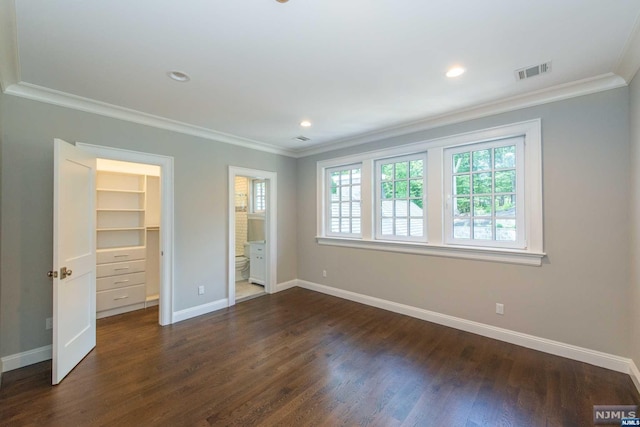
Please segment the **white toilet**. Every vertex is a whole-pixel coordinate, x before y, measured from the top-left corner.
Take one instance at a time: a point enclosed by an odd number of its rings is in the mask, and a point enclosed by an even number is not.
[[[250,246],[247,242],[244,245],[244,256],[235,256],[235,267],[236,271],[235,280],[238,281],[248,280],[250,271],[249,268],[249,258]]]

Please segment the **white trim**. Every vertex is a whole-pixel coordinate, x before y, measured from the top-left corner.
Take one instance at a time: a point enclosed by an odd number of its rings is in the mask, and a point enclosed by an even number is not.
[[[228,307],[228,300],[225,298],[182,310],[174,312],[172,319],[172,323],[176,323],[199,316],[210,313],[214,311],[220,310]]]
[[[532,266],[542,266],[542,258],[547,255],[542,252],[531,252],[512,249],[458,246],[450,245],[446,246],[428,243],[404,242],[373,240],[364,240],[317,236],[316,240],[318,244],[322,245],[343,247],[411,254],[445,257],[516,264]]]
[[[23,82],[16,83],[18,76],[12,77],[6,70],[8,66],[0,71],[7,73],[7,77],[0,72],[4,93],[24,98],[118,119],[203,138],[245,147],[257,150],[296,158],[300,158],[417,132],[549,103],[577,97],[626,86],[625,78],[609,73],[516,96],[445,113],[410,123],[377,130],[354,137],[336,140],[325,144],[313,146],[307,149],[287,149],[193,125],[73,95]],[[624,57],[618,68],[626,74],[632,73],[633,67],[625,64],[635,62]],[[634,54],[635,50],[629,48],[628,55]]]
[[[286,282],[278,283],[276,286],[275,292],[279,292],[293,288],[298,286],[298,282],[297,278]]]
[[[521,249],[527,249],[527,239],[526,232],[528,228],[525,224],[525,214],[528,210],[526,193],[527,183],[526,174],[525,149],[524,136],[519,136],[478,143],[445,148],[443,152],[443,169],[444,217],[443,222],[444,232],[443,241],[449,245],[455,245]],[[456,197],[453,193],[453,176],[457,174],[452,170],[452,159],[455,154],[466,153],[472,156],[471,152],[478,150],[493,149],[508,145],[514,145],[516,152],[516,161],[513,169],[516,176],[516,188],[512,191],[516,199],[516,214],[515,219],[516,223],[517,237],[516,241],[498,241],[492,233],[492,240],[475,240],[472,235],[468,239],[454,238],[454,206],[452,199]],[[470,223],[470,230],[474,230],[474,208],[472,201],[475,194],[470,180],[470,194],[461,196],[468,198],[470,203],[469,217],[458,217],[458,219],[468,219]],[[469,171],[460,173],[472,177],[474,173],[471,164],[472,160],[470,156]],[[493,209],[492,218],[495,222],[501,219]],[[496,176],[493,163],[490,170],[494,180]],[[492,193],[491,200],[492,204],[496,193]],[[535,215],[527,215],[529,219]]]
[[[367,133],[351,138],[340,139],[320,146],[313,146],[307,149],[295,151],[295,157],[300,158],[395,137],[486,117],[572,98],[622,87],[628,85],[623,78],[612,73],[608,73],[599,76],[536,91],[467,108],[460,109],[414,122]]]
[[[640,393],[640,372],[632,359],[622,357],[517,332],[406,305],[298,279],[276,284],[276,293],[295,287],[299,287],[401,314],[468,332],[571,359],[587,363],[630,375],[635,386]],[[0,373],[20,368],[51,359],[53,346],[49,345],[20,353],[0,358]],[[216,301],[176,312],[173,321],[178,322],[228,307],[228,303],[226,299]]]
[[[590,364],[623,373],[630,374],[631,359],[568,344],[489,325],[410,306],[373,297],[298,279],[298,286],[310,290],[319,292],[397,313],[487,337],[528,348]]]
[[[20,62],[18,57],[15,0],[8,0],[0,2],[0,87],[4,92],[11,86],[18,82],[20,73],[19,66]]]
[[[8,356],[2,357],[0,360],[0,372],[5,372],[17,369],[52,359],[52,345],[45,346]]]
[[[630,358],[629,367],[629,374],[635,386],[639,393],[640,393],[640,371],[633,360],[631,359]]]
[[[634,27],[623,49],[622,49],[620,57],[614,69],[615,73],[620,75],[629,85],[640,68],[640,15],[636,20]]]
[[[294,157],[293,151],[261,142],[170,119],[123,107],[87,98],[24,82],[20,82],[7,86],[4,93],[41,102],[73,109],[94,114],[118,119],[198,137],[270,153]]]
[[[379,240],[385,239],[403,242],[427,243],[428,239],[428,207],[427,182],[429,174],[427,150],[414,153],[408,153],[397,156],[386,157],[382,158],[378,157],[372,161],[373,175],[370,179],[375,190],[372,200],[373,207],[372,212],[375,224],[372,234],[372,238]],[[423,186],[422,195],[423,210],[422,211],[422,222],[423,232],[422,236],[413,236],[409,234],[411,229],[410,223],[411,219],[409,196],[405,199],[396,199],[395,192],[391,198],[385,200],[394,202],[392,210],[393,233],[389,235],[383,235],[382,230],[382,204],[383,200],[382,195],[382,180],[381,165],[386,164],[395,164],[399,162],[404,162],[419,161],[420,159],[423,163],[423,171],[422,182]],[[406,200],[409,206],[407,209],[407,236],[402,236],[395,233],[396,214],[395,203],[398,200]],[[394,176],[390,178],[395,188],[396,177]],[[407,176],[406,181],[409,182],[410,174],[410,170],[407,170]],[[410,185],[407,185],[407,194],[410,194]]]
[[[159,325],[167,325],[172,323],[174,304],[174,173],[173,157],[149,153],[145,153],[111,147],[101,146],[77,142],[76,146],[92,153],[99,157],[108,159],[158,165],[161,169],[161,209],[160,242],[163,255],[160,260],[161,266],[161,278],[159,312]]]
[[[535,119],[522,122],[412,143],[336,158],[318,161],[316,165],[317,197],[317,242],[321,244],[418,254],[514,263],[539,266],[543,256],[542,168],[541,145],[541,119]],[[524,219],[527,247],[520,249],[501,247],[492,241],[486,246],[475,246],[445,242],[444,207],[448,201],[444,192],[444,150],[452,148],[524,136],[524,150],[524,170],[526,186],[518,198],[525,200]],[[428,241],[418,242],[387,238],[381,240],[377,234],[377,201],[380,187],[374,165],[380,160],[426,152],[427,217],[426,222]],[[327,185],[326,172],[332,168],[355,164],[362,164],[362,238],[353,238],[329,235],[326,231],[326,211]]]
[[[228,264],[228,273],[227,277],[228,283],[228,305],[231,306],[235,305],[235,187],[235,176],[241,176],[251,178],[265,179],[267,186],[267,208],[265,214],[266,227],[265,232],[265,247],[267,255],[266,276],[265,290],[268,294],[276,292],[277,274],[277,221],[278,217],[277,206],[277,173],[275,172],[239,167],[229,165],[228,174],[228,248],[227,252]]]

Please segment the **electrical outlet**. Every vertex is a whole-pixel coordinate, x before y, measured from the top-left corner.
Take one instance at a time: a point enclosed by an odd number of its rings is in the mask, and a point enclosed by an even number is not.
[[[327,272],[328,271],[324,270],[322,272],[322,277],[326,278],[327,276]]]
[[[46,318],[45,327],[46,330],[49,330],[53,328],[53,321],[52,317],[48,317],[50,318]]]
[[[198,295],[203,295],[205,292],[205,287],[202,285],[198,287]]]
[[[498,303],[496,303],[496,314],[503,315],[504,315],[504,304]]]

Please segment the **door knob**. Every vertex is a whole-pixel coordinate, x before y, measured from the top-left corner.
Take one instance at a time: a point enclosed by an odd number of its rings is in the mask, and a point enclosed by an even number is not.
[[[72,270],[65,267],[62,267],[60,270],[60,277],[61,279],[65,279],[67,277],[72,275]]]
[[[47,274],[48,277],[51,278],[57,278],[58,276],[58,272],[56,271],[48,271]]]

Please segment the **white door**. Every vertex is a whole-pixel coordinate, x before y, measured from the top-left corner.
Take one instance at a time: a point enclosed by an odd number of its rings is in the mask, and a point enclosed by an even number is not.
[[[96,288],[95,213],[95,181],[96,159],[92,154],[83,151],[64,141],[56,139],[54,149],[54,202],[53,269],[50,273],[53,277],[53,352],[52,383],[57,384],[96,346]]]

